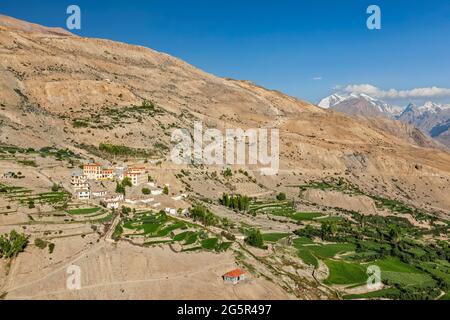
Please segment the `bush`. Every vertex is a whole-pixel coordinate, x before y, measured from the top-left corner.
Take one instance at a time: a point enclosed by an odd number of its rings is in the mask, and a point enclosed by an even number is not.
[[[280,193],[276,196],[277,200],[281,201],[286,200],[286,194],[282,192],[283,193]]]
[[[251,229],[249,233],[245,240],[246,243],[252,246],[263,249],[266,249],[266,246],[264,246],[264,241],[262,236],[259,230],[257,229]]]
[[[122,208],[122,213],[125,215],[127,215],[132,211],[131,208],[124,206]]]
[[[169,189],[168,186],[165,186],[163,189],[163,193],[166,195],[170,194],[169,193]]]
[[[33,200],[29,200],[31,201],[28,201],[28,205],[29,209],[31,209],[35,208],[35,204]]]
[[[143,187],[142,192],[144,195],[148,195],[151,194],[151,190],[148,188],[144,188]]]
[[[54,183],[51,189],[53,192],[57,192],[60,188],[58,184]]]
[[[36,238],[34,242],[35,246],[36,246],[40,249],[44,249],[46,248],[48,244],[47,241],[45,241],[39,238]]]
[[[224,171],[222,172],[224,173],[222,173],[224,177],[229,178],[227,177],[232,177],[233,173],[232,175],[232,170],[229,168],[228,168]]]

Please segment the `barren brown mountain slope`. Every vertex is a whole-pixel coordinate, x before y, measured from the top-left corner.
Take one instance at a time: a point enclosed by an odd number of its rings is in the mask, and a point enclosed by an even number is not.
[[[3,23],[7,17],[1,16],[0,21],[0,92],[0,142],[27,147],[55,145],[83,152],[81,146],[97,146],[102,142],[155,150],[163,145],[170,146],[170,134],[173,127],[192,128],[193,121],[200,119],[210,127],[272,127],[280,129],[281,172],[279,176],[265,179],[266,186],[275,185],[281,177],[295,171],[310,179],[320,179],[326,176],[344,176],[364,189],[390,195],[395,193],[399,184],[408,195],[402,199],[419,207],[425,206],[447,213],[450,207],[448,193],[450,170],[450,155],[411,128],[386,120],[382,124],[369,120],[355,118],[335,112],[322,110],[310,104],[275,91],[268,90],[248,82],[220,78],[202,71],[176,58],[145,48],[106,40],[82,38],[51,32],[43,32],[43,28],[30,25],[25,28]],[[132,105],[140,105],[144,99],[154,102],[159,111],[157,117],[111,120],[111,113],[118,113]],[[90,123],[81,127],[73,126],[76,120]]]

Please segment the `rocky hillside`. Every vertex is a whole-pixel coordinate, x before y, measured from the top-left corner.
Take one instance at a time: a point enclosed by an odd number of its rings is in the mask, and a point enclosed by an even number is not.
[[[0,143],[29,147],[58,146],[91,156],[102,157],[99,145],[106,142],[139,150],[149,156],[167,157],[170,146],[170,135],[174,128],[192,129],[194,120],[202,120],[207,127],[227,128],[272,127],[280,129],[281,173],[277,176],[261,182],[274,187],[283,176],[299,173],[311,179],[319,179],[326,176],[344,176],[362,188],[386,194],[397,194],[399,185],[405,191],[404,200],[419,206],[427,206],[446,213],[450,206],[447,187],[450,175],[450,154],[439,148],[418,132],[390,120],[376,121],[351,117],[331,110],[324,110],[304,101],[256,85],[250,82],[220,78],[200,70],[174,57],[146,48],[105,40],[83,38],[0,16]]]

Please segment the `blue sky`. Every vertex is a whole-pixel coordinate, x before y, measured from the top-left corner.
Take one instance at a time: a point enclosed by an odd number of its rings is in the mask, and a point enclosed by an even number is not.
[[[400,105],[412,101],[418,102],[425,100],[450,103],[450,68],[450,1],[446,0],[389,0],[293,1],[215,0],[131,0],[125,1],[85,0],[60,1],[40,0],[17,0],[0,2],[0,13],[49,26],[64,26],[67,18],[66,9],[71,3],[80,6],[82,13],[82,30],[74,32],[83,36],[106,38],[146,46],[178,57],[206,71],[219,76],[250,80],[269,88],[280,90],[294,96],[314,102],[336,90],[345,91],[348,85],[355,85],[350,89],[373,94]],[[381,7],[382,30],[369,30],[366,26],[366,9],[372,3]]]

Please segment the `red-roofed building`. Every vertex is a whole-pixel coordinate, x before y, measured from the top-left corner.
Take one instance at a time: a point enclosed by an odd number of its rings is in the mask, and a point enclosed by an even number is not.
[[[229,282],[235,284],[239,283],[241,281],[246,279],[246,272],[238,268],[239,269],[235,269],[227,273],[222,276],[224,281],[227,282]]]
[[[85,164],[83,167],[83,173],[87,178],[89,180],[96,180],[100,178],[101,176],[102,165],[95,163],[88,163],[90,164]]]

